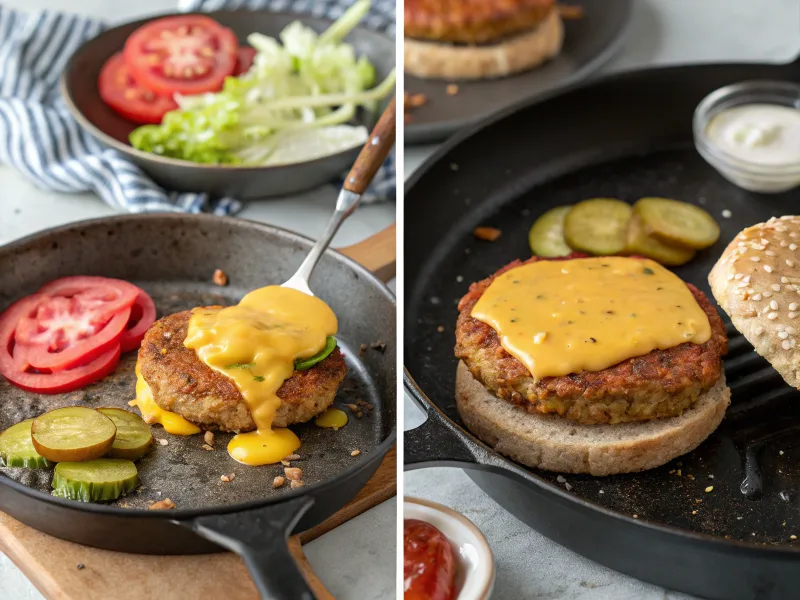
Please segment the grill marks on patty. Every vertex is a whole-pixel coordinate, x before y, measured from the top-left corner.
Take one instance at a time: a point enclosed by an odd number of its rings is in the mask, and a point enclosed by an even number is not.
[[[219,429],[223,431],[250,431],[256,429],[248,407],[233,380],[205,365],[192,349],[186,348],[184,344],[192,311],[184,311],[159,319],[145,335],[139,353],[139,363],[142,375],[151,388],[155,403],[164,410],[174,412],[206,429]],[[296,372],[278,389],[278,396],[282,401],[273,425],[281,427],[310,420],[330,406],[346,373],[344,357],[337,347],[328,357],[310,369]]]
[[[432,41],[467,44],[485,44],[499,41],[510,36],[535,29],[555,8],[555,0],[406,0],[404,8],[405,33],[407,37]]]
[[[496,331],[486,324],[470,316],[473,306],[496,277],[514,267],[542,260],[534,257],[526,261],[514,261],[486,279],[472,284],[458,306],[460,313],[457,321],[455,355],[466,364],[475,378],[498,397],[523,407],[530,412],[555,413],[585,424],[626,422],[678,416],[695,402],[700,394],[710,389],[719,378],[722,370],[721,356],[727,352],[727,340],[723,324],[716,310],[702,292],[687,282],[689,289],[709,319],[712,331],[711,338],[702,345],[687,343],[665,350],[656,350],[646,355],[629,359],[602,371],[577,373],[559,377],[547,377],[535,382],[526,367],[503,348]],[[565,259],[579,259],[583,255],[573,255]]]

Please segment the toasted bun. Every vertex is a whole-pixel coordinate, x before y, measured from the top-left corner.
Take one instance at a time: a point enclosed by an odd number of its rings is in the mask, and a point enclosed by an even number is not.
[[[552,10],[548,16],[532,31],[516,35],[509,39],[496,44],[473,46],[463,46],[405,38],[404,43],[404,68],[405,72],[418,77],[436,79],[480,79],[501,77],[533,68],[560,53],[563,41],[563,25],[557,10]]]
[[[800,216],[784,216],[745,229],[727,247],[709,275],[709,281],[713,295],[731,319],[733,324],[755,348],[756,352],[768,360],[785,381],[796,388],[800,388]]]
[[[533,414],[494,396],[473,377],[464,363],[459,361],[456,379],[456,400],[458,411],[469,430],[500,453],[529,466],[556,472],[588,474],[598,476],[641,471],[657,467],[694,449],[718,427],[730,402],[730,392],[723,373],[712,389],[700,396],[694,405],[680,416],[636,423],[584,425],[556,415]]]

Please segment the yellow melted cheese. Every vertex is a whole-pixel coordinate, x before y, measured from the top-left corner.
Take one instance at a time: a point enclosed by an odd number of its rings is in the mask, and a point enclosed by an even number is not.
[[[682,280],[654,261],[620,257],[600,257],[563,261],[540,261],[512,269],[496,278],[474,306],[471,315],[496,330],[503,347],[526,366],[535,380],[550,376],[561,376],[584,371],[599,371],[633,357],[644,355],[656,349],[666,349],[688,342],[702,344],[710,338],[711,330],[707,316]]]
[[[343,411],[334,407],[330,407],[315,419],[315,423],[318,427],[338,429],[345,426],[348,422],[348,415]]]
[[[258,431],[235,436],[228,445],[229,452],[234,459],[249,465],[271,464],[279,461],[295,451],[300,445],[299,439],[288,429],[272,429],[272,423],[282,400],[276,395],[284,381],[293,375],[295,360],[312,357],[324,348],[327,336],[336,334],[338,326],[335,314],[322,300],[290,288],[267,286],[247,294],[238,305],[218,310],[196,309],[191,317],[184,345],[197,353],[198,358],[208,366],[233,380],[249,408]]]
[[[200,428],[177,414],[160,408],[154,401],[151,389],[141,374],[138,362],[135,369],[137,375],[136,392],[136,399],[129,402],[129,405],[138,407],[144,420],[149,424],[157,423],[162,425],[167,432],[174,435],[192,435],[200,432]]]

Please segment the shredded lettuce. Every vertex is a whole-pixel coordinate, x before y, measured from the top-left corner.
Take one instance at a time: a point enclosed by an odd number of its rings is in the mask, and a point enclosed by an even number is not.
[[[373,111],[378,101],[392,93],[396,77],[394,70],[377,86],[375,68],[365,56],[357,56],[354,47],[342,41],[370,9],[370,0],[358,0],[323,33],[319,34],[299,22],[293,22],[280,33],[279,40],[257,33],[248,36],[248,43],[257,50],[251,70],[238,77],[227,77],[220,92],[189,96],[175,95],[180,109],[166,113],[161,125],[146,125],[133,130],[129,139],[135,148],[165,156],[203,163],[261,165],[300,162],[334,153],[364,143],[369,135],[365,128],[347,124],[354,118],[359,107]]]

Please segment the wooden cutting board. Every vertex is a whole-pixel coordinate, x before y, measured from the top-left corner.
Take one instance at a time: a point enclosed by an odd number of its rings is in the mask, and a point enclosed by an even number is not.
[[[241,559],[232,553],[189,556],[158,556],[127,554],[88,547],[54,538],[35,530],[0,512],[0,550],[10,558],[48,600],[111,600],[123,597],[127,600],[201,600],[215,598],[230,600],[258,600],[258,594]],[[313,572],[300,545],[318,537],[354,517],[394,496],[396,492],[396,448],[392,448],[373,477],[352,501],[323,523],[290,539],[290,547],[303,573],[320,600],[333,599]],[[85,566],[78,570],[79,563]]]
[[[208,598],[220,598],[226,600],[258,600],[258,595],[241,558],[231,553],[191,556],[152,556],[120,553],[88,547],[54,538],[31,528],[0,512],[0,550],[16,564],[47,599],[54,600],[112,600],[123,597],[127,600],[202,600]],[[394,496],[396,492],[396,448],[392,448],[367,484],[352,501],[323,523],[290,539],[289,546],[297,563],[319,600],[334,600],[314,573],[305,556],[301,546],[354,517]],[[395,225],[391,226],[367,239],[340,251],[363,265],[385,282],[395,275]]]

